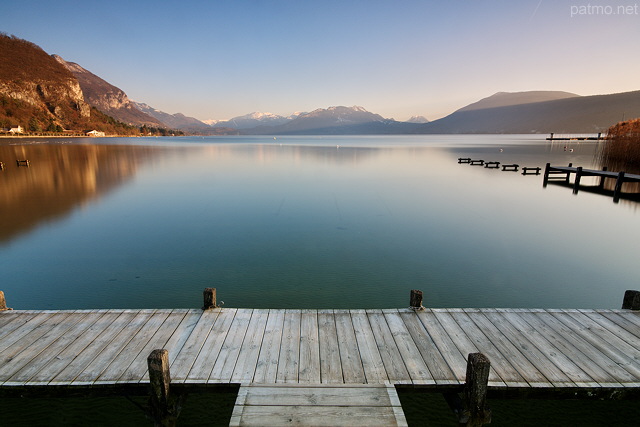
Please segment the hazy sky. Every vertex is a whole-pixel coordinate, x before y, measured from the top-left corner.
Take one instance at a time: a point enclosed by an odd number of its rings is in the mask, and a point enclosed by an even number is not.
[[[495,1],[483,0],[383,0],[280,0],[181,0],[177,1],[119,0],[1,0],[3,15],[0,30],[34,42],[48,52],[78,64],[124,90],[131,98],[172,114],[178,112],[201,119],[225,119],[255,111],[270,112],[283,115],[338,105],[358,105],[385,117],[405,120],[414,115],[423,115],[432,120],[499,91],[560,90],[586,95],[640,90],[639,77],[640,8],[634,0],[516,0]]]

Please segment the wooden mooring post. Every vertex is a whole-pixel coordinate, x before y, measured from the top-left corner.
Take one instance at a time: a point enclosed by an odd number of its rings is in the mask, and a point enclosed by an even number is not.
[[[203,296],[204,304],[202,309],[204,310],[216,308],[217,307],[217,303],[216,288],[205,288],[203,292]]]
[[[460,426],[476,427],[491,423],[491,411],[487,405],[487,399],[488,381],[490,369],[490,361],[483,353],[470,353],[468,357],[465,383],[462,390],[462,396],[456,392],[443,393],[446,402],[456,415]]]
[[[488,386],[488,380],[490,368],[490,361],[483,353],[469,353],[468,358],[465,384],[463,394],[463,411],[459,419],[460,425],[471,427],[480,426],[491,423],[491,412],[486,403],[486,398]]]
[[[170,375],[168,350],[164,349],[156,349],[151,352],[147,359],[151,392],[149,402],[150,416],[154,422],[154,426],[171,427],[175,426],[178,418],[180,408],[177,400],[174,396],[170,394],[170,384],[171,380]]]
[[[636,310],[640,310],[640,291],[632,290],[627,290],[624,295],[622,309]]]
[[[423,292],[419,290],[411,290],[410,297],[410,308],[414,310],[424,310],[424,308],[422,304],[423,298]]]

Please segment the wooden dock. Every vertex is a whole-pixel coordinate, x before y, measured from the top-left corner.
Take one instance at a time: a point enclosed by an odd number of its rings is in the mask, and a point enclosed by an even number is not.
[[[445,393],[460,392],[469,381],[467,360],[471,353],[483,353],[491,362],[486,385],[490,396],[546,397],[550,396],[640,398],[640,293],[634,293],[624,304],[637,310],[485,309],[412,309],[318,310],[221,308],[206,309],[104,310],[9,310],[0,312],[0,395],[28,395],[30,390],[108,390],[149,385],[148,356],[155,349],[166,349],[171,386],[182,390],[233,384],[241,386],[232,421],[232,425],[270,425],[283,424],[283,416],[305,426],[305,420],[324,418],[332,426],[338,418],[353,426],[353,418],[376,413],[382,424],[364,423],[368,425],[406,425],[393,385]]]
[[[606,138],[602,137],[602,133],[598,133],[597,135],[565,135],[557,136],[552,132],[549,137],[546,138],[546,140],[551,141],[599,141]]]
[[[606,179],[615,179],[615,186],[613,192],[613,200],[616,204],[622,196],[623,183],[630,182],[640,183],[640,175],[627,173],[623,171],[618,172],[608,171],[606,167],[602,170],[597,170],[587,169],[580,167],[573,167],[571,163],[567,167],[559,166],[552,166],[548,162],[545,168],[543,186],[546,187],[550,179],[556,178],[560,178],[565,184],[569,184],[571,175],[574,174],[573,193],[577,194],[581,187],[581,177],[599,177],[600,179],[597,186],[592,186],[603,192]]]

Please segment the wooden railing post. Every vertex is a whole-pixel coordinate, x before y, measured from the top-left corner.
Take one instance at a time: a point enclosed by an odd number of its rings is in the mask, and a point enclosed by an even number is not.
[[[600,190],[604,189],[604,186],[606,177],[603,174],[600,178],[599,182],[598,187]],[[602,169],[603,172],[606,172],[608,169],[607,165],[606,167],[605,165]]]
[[[217,307],[216,294],[216,288],[205,288],[203,292],[203,294],[204,304],[202,309],[205,310],[215,308]]]
[[[414,309],[415,310],[423,310],[424,308],[422,304],[423,298],[423,292],[419,290],[411,290],[410,297],[410,308]]]
[[[150,408],[150,414],[155,426],[172,427],[176,425],[178,413],[178,407],[175,400],[170,394],[170,379],[168,350],[164,349],[157,349],[152,351],[148,358],[148,366],[151,392],[149,404]]]
[[[486,403],[486,397],[488,385],[488,380],[490,368],[490,361],[483,353],[470,353],[468,356],[466,379],[463,396],[463,413],[459,420],[460,424],[468,427],[475,426],[480,426],[491,423],[491,412]]]
[[[621,170],[618,175],[615,186],[614,191],[613,199],[614,203],[618,203],[619,201],[622,190],[622,187],[625,180],[625,172]]]
[[[578,194],[582,175],[583,168],[581,167],[577,167],[576,170],[576,175],[574,181],[573,194]]]
[[[624,295],[622,309],[640,310],[640,291],[632,290],[627,290]]]
[[[551,167],[550,163],[546,163],[545,168],[545,170],[543,180],[543,187],[547,187],[549,178],[550,167]]]

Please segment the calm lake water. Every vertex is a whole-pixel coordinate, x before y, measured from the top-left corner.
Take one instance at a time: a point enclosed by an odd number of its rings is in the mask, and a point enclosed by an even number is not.
[[[43,140],[0,140],[0,160],[7,166],[0,173],[0,273],[9,306],[20,309],[141,308],[201,307],[202,288],[215,287],[227,307],[326,308],[395,308],[408,306],[409,289],[423,289],[429,307],[485,307],[620,308],[624,290],[638,288],[639,203],[623,200],[615,205],[610,197],[553,185],[543,188],[541,177],[456,163],[459,156],[543,168],[545,163],[599,167],[595,158],[598,143],[578,142],[547,143],[542,136],[470,136],[358,137],[246,137]],[[92,399],[0,399],[2,418],[10,425],[148,425],[141,411],[123,397]],[[491,401],[495,425],[626,425],[637,417],[637,402],[589,402]],[[235,394],[191,396],[180,417],[180,425],[227,425]],[[402,397],[410,425],[457,425],[441,397],[416,394]],[[30,167],[17,167],[15,159],[30,159]]]
[[[425,304],[431,307],[484,307],[619,308],[625,289],[638,287],[637,243],[640,239],[638,204],[627,200],[615,205],[610,197],[553,185],[542,187],[542,177],[456,163],[458,156],[544,167],[546,162],[596,167],[597,142],[546,142],[543,136],[298,137],[244,137],[41,140],[0,140],[0,159],[7,166],[0,173],[0,267],[3,290],[11,307],[23,309],[200,307],[204,287],[217,287],[219,299],[231,307],[322,308],[394,308],[407,306],[410,288],[424,290]],[[30,167],[17,167],[15,159],[30,159]]]

